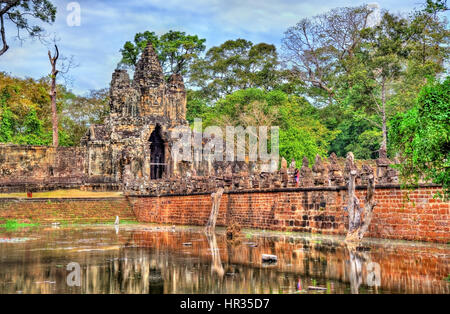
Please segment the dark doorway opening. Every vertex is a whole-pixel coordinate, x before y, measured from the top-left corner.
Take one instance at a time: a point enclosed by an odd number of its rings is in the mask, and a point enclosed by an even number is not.
[[[165,147],[164,142],[161,135],[161,128],[158,124],[155,129],[152,133],[149,140],[151,142],[150,146],[151,158],[150,165],[151,179],[161,179],[165,171],[166,164],[165,161]]]

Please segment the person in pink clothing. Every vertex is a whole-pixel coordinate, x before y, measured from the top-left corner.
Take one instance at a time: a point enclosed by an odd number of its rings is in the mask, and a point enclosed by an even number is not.
[[[296,183],[296,187],[300,186],[299,185],[299,177],[300,173],[298,168],[296,168],[294,174],[295,181]]]

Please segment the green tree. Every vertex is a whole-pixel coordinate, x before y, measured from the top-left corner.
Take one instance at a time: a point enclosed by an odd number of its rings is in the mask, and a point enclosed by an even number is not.
[[[378,129],[369,128],[364,131],[357,136],[356,140],[351,141],[345,148],[346,153],[350,151],[354,153],[355,158],[362,159],[376,159],[378,156],[378,151],[380,147],[380,143],[382,142],[382,132]]]
[[[50,99],[48,91],[50,85],[48,77],[43,79],[36,80],[29,78],[24,79],[16,78],[0,72],[0,142],[7,143],[37,145],[49,145],[52,141],[52,128]],[[58,129],[58,136],[61,146],[79,145],[81,137],[85,134],[90,124],[102,123],[109,111],[108,95],[110,90],[105,89],[91,92],[84,97],[73,94],[64,85],[57,85],[57,111],[61,122]]]
[[[81,139],[86,133],[90,125],[95,124],[102,124],[109,113],[109,89],[91,90],[87,96],[80,96],[76,95],[62,87],[61,88],[60,96],[58,105],[61,109],[61,122],[62,130],[66,131],[69,136],[69,141],[74,145],[78,145]]]
[[[122,55],[122,58],[119,65],[126,67],[130,67],[134,69],[139,59],[139,57],[147,45],[148,42],[151,42],[154,48],[157,52],[160,45],[158,36],[154,32],[146,31],[142,33],[137,33],[134,38],[134,42],[128,41],[124,44],[124,47],[120,51]],[[158,55],[161,63],[162,61],[162,56]]]
[[[396,103],[401,111],[412,108],[421,89],[427,82],[427,77],[436,77],[446,71],[445,66],[449,56],[449,32],[446,19],[442,18],[438,15],[429,13],[422,11],[415,11],[409,17],[408,31],[410,35],[409,40],[405,43],[405,47],[409,50],[408,58],[403,63],[404,70],[400,78],[392,85],[393,93],[391,97],[391,101]]]
[[[208,105],[208,101],[202,96],[201,92],[192,90],[187,90],[187,106],[186,119],[192,124],[196,118],[204,120],[208,120],[209,116],[212,112],[212,108]]]
[[[278,90],[266,91],[260,89],[252,88],[251,89],[239,90],[217,101],[212,108],[208,118],[205,123],[205,126],[211,125],[226,126],[241,126],[245,127],[252,126],[279,126],[280,130],[280,155],[289,160],[293,158],[300,161],[305,155],[312,161],[317,154],[326,156],[330,142],[335,136],[336,132],[329,131],[318,119],[318,109],[312,106],[305,98],[296,96],[289,96],[283,92]]]
[[[44,122],[44,128],[51,127],[51,112],[50,99],[48,91],[49,87],[49,83],[48,78],[36,80],[30,78],[20,79],[0,72],[0,92],[3,96],[3,101],[11,111],[17,128],[23,125],[25,118],[31,109],[35,109],[39,118]]]
[[[231,94],[236,91],[251,88],[261,88],[267,90],[273,89],[282,83],[282,76],[283,72],[279,70],[278,54],[274,45],[264,43],[260,43],[255,45],[250,41],[243,39],[229,40],[219,46],[213,47],[208,50],[204,58],[195,60],[191,68],[190,84],[200,89],[207,100],[214,101]]]
[[[425,11],[429,13],[435,14],[438,12],[442,12],[450,10],[447,4],[447,0],[426,0],[426,6]]]
[[[300,162],[306,156],[312,164],[317,154],[323,157],[327,156],[329,145],[339,132],[328,129],[320,120],[319,110],[309,103],[304,97],[290,96],[287,101],[280,105],[278,119],[276,124],[280,126],[280,155],[288,160],[294,159]]]
[[[7,105],[7,101],[9,97],[7,90],[3,90],[0,96],[1,113],[0,115],[1,119],[0,124],[0,143],[11,143],[14,133],[14,126],[15,124],[12,111],[10,109]]]
[[[151,42],[157,54],[164,71],[166,75],[177,73],[187,75],[189,67],[193,60],[197,58],[205,49],[205,39],[201,39],[196,35],[188,35],[184,32],[170,30],[170,31],[158,37],[154,32],[147,31],[143,33],[138,33],[135,35],[134,42],[127,41],[121,51],[122,55],[122,59],[119,65],[134,68],[136,65],[142,52],[146,47],[148,42]]]
[[[389,119],[395,114],[410,109],[420,89],[426,82],[426,77],[437,77],[445,71],[445,64],[448,57],[448,31],[446,22],[437,15],[421,11],[414,12],[408,17],[403,18],[384,11],[380,21],[371,21],[372,9],[363,6],[350,8],[339,8],[310,19],[304,19],[286,31],[283,41],[284,59],[291,68],[291,72],[305,82],[304,90],[316,107],[329,107],[323,121],[330,129],[340,129],[341,133],[332,144],[331,151],[347,149],[356,150],[358,157],[372,155],[373,145],[368,141],[379,142],[382,149],[387,149]],[[378,141],[380,131],[382,135],[381,142]],[[363,119],[369,123],[362,123]]]
[[[45,139],[45,135],[43,129],[43,125],[42,121],[38,117],[36,112],[33,108],[26,116],[23,126],[23,131],[15,135],[14,142],[18,144],[35,145],[45,145],[50,143]]]
[[[443,83],[435,82],[428,83],[422,90],[419,95],[415,106],[407,112],[397,114],[391,123],[391,141],[400,154],[401,159],[401,163],[397,166],[401,174],[402,182],[407,185],[414,186],[421,180],[431,180],[432,182],[443,186],[444,193],[442,197],[448,200],[450,196],[450,83],[450,76]]]
[[[373,127],[371,123],[363,119],[358,119],[354,117],[349,113],[347,113],[345,118],[334,128],[329,127],[329,129],[336,131],[337,135],[335,139],[331,141],[329,148],[329,154],[333,152],[340,157],[345,157],[348,152],[350,151],[354,153],[355,158],[360,159],[376,159],[378,156],[378,152],[382,138],[381,131]],[[325,120],[323,124],[327,125]]]
[[[22,40],[21,32],[25,31],[30,37],[39,38],[43,35],[44,29],[40,26],[40,22],[48,23],[52,24],[55,20],[56,16],[56,8],[49,0],[8,0],[0,2],[0,32],[2,43],[2,49],[0,49],[0,56],[4,54],[9,48],[7,41],[6,31],[5,30],[8,23],[12,24],[16,29],[17,37]],[[36,19],[37,21],[36,25],[32,24],[29,18]]]
[[[385,12],[378,26],[362,30],[363,40],[358,55],[359,72],[366,74],[356,77],[354,85],[351,89],[351,102],[356,108],[361,110],[362,116],[371,121],[382,130],[381,149],[387,150],[388,130],[388,119],[397,112],[401,112],[411,107],[412,99],[426,82],[425,76],[435,77],[444,70],[443,65],[447,54],[445,44],[449,34],[443,23],[423,12],[418,12],[407,18],[402,18]],[[372,115],[376,119],[370,119]]]

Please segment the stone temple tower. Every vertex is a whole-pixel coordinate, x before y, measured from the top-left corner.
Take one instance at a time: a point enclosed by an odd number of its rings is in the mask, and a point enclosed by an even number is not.
[[[136,66],[132,81],[126,70],[117,69],[113,72],[110,88],[110,114],[103,125],[93,125],[82,140],[82,144],[87,146],[88,155],[86,168],[89,176],[94,177],[98,182],[140,185],[144,184],[149,180],[155,180],[170,176],[174,168],[170,155],[170,149],[171,145],[170,132],[175,126],[187,126],[186,115],[186,93],[182,76],[178,74],[173,74],[166,79],[156,53],[150,42],[143,52]]]
[[[141,57],[136,66],[133,81],[131,81],[126,70],[115,70],[112,77],[110,95],[111,101],[110,105],[112,114],[116,114],[115,119],[119,116],[124,117],[157,117],[164,118],[169,122],[179,123],[183,124],[185,122],[186,108],[186,93],[182,77],[178,74],[173,74],[166,80],[161,66],[157,56],[151,44],[149,44],[143,52]]]

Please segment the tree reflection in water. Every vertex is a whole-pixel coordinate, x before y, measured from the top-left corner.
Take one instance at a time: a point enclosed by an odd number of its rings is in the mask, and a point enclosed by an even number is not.
[[[217,274],[221,279],[224,275],[224,269],[221,261],[220,252],[217,243],[215,232],[210,232],[206,231],[205,233],[210,249],[212,258],[211,271],[211,272]]]
[[[364,258],[359,254],[361,253],[356,252],[356,248],[352,247],[347,247],[346,250],[348,251],[349,259],[347,263],[349,271],[350,286],[352,294],[358,294],[360,286],[363,282],[363,268]]]
[[[353,248],[345,246],[340,239],[329,237],[310,237],[279,234],[249,235],[239,244],[230,246],[223,231],[205,235],[202,229],[186,229],[182,231],[172,232],[163,227],[149,226],[121,226],[117,235],[114,226],[63,227],[59,229],[43,228],[0,234],[0,293],[234,293],[411,293],[450,293],[450,284],[444,280],[450,272],[449,265],[450,248],[446,246],[415,243],[371,242],[366,241],[363,248]],[[68,287],[66,283],[67,272],[66,265],[72,262],[80,263],[81,269],[81,287]],[[380,265],[380,287],[367,285],[374,265]],[[261,263],[261,254],[278,255],[278,264],[266,266]],[[307,291],[308,286],[323,287],[326,291]],[[25,241],[15,241],[1,239],[22,239]],[[182,245],[188,242],[193,244],[189,246]]]

